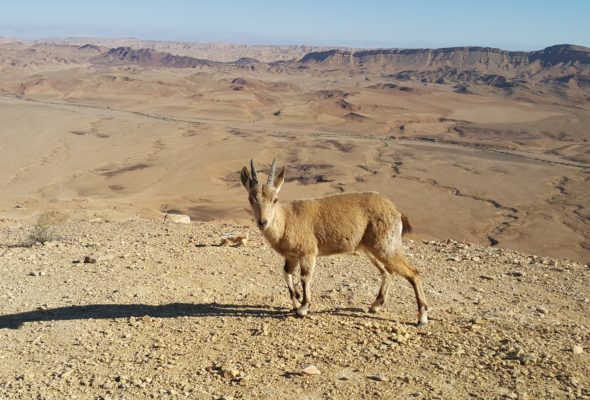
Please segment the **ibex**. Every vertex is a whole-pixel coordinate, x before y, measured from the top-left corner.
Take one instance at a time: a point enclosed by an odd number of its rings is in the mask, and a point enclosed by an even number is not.
[[[284,273],[293,307],[297,315],[302,317],[307,315],[311,302],[311,285],[317,257],[363,250],[380,272],[382,280],[378,296],[368,310],[373,313],[378,312],[386,301],[391,274],[396,273],[407,279],[413,287],[418,305],[418,326],[427,325],[427,305],[420,278],[416,269],[409,265],[404,255],[402,247],[402,235],[412,231],[407,218],[398,211],[390,200],[377,192],[346,193],[311,199],[297,200],[287,204],[280,204],[277,199],[285,178],[285,166],[275,177],[275,160],[273,160],[266,185],[259,184],[254,162],[250,160],[251,174],[245,166],[241,172],[241,182],[248,192],[249,200],[257,225],[272,248],[285,258]],[[299,264],[303,291],[303,299],[300,305],[298,299],[299,295],[293,282],[293,272]]]

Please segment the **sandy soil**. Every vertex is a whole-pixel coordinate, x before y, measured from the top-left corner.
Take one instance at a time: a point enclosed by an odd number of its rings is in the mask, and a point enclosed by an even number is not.
[[[302,320],[291,315],[287,291],[282,278],[282,261],[250,226],[219,223],[170,224],[159,220],[133,220],[109,223],[96,220],[89,222],[63,223],[51,229],[52,242],[28,246],[34,227],[4,221],[0,230],[0,339],[0,397],[7,399],[78,399],[153,398],[246,399],[455,398],[578,398],[590,398],[588,286],[590,282],[588,266],[504,250],[450,241],[406,241],[408,258],[421,272],[432,311],[430,324],[421,330],[414,327],[416,313],[413,293],[408,283],[396,279],[388,306],[378,316],[364,312],[378,291],[378,273],[363,256],[339,256],[320,259],[314,283],[314,302],[310,316]],[[250,232],[248,245],[240,247],[218,246],[224,237]],[[311,364],[317,368],[319,376],[302,372]],[[97,261],[84,264],[85,256]],[[44,215],[47,222],[56,216]]]

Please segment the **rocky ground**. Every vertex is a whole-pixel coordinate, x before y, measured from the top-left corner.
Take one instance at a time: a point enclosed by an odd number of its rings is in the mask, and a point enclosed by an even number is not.
[[[45,231],[5,221],[0,230],[0,397],[4,399],[124,399],[169,398],[221,399],[490,398],[590,398],[590,315],[589,306],[590,268],[586,265],[455,242],[406,241],[410,261],[421,270],[431,308],[431,323],[423,329],[414,328],[416,313],[413,292],[406,282],[396,279],[386,310],[376,316],[365,312],[379,288],[378,274],[363,256],[350,255],[320,259],[314,284],[315,301],[309,318],[297,319],[290,312],[287,290],[282,278],[282,260],[265,244],[256,229],[222,223],[176,224],[162,221],[92,222],[63,224]],[[249,233],[249,240],[243,246],[219,245],[225,237]],[[32,236],[53,240],[29,246]]]

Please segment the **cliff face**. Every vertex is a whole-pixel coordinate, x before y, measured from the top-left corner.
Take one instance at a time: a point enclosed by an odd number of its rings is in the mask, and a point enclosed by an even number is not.
[[[536,73],[549,69],[560,70],[560,76],[581,73],[590,73],[590,49],[582,46],[566,45],[555,45],[539,51],[530,52],[508,51],[487,47],[458,47],[435,49],[377,49],[354,51],[336,49],[306,53],[299,61],[285,63],[311,66],[337,68],[365,68],[376,69],[391,73],[403,71],[432,71],[453,69],[460,71],[476,71],[511,76],[521,73]],[[149,48],[134,49],[130,47],[117,47],[109,50],[93,58],[93,63],[124,64],[131,64],[149,67],[187,68],[206,65],[215,65],[219,62],[161,52]],[[231,64],[239,64],[257,62],[256,60],[243,58]]]
[[[543,50],[530,53],[529,58],[529,62],[539,62],[543,67],[554,66],[559,64],[568,65],[576,65],[590,67],[590,48],[572,45],[555,45],[547,48]]]
[[[457,47],[437,49],[383,49],[365,50],[353,52],[340,50],[336,50],[308,53],[298,62],[302,64],[308,64],[338,66],[375,67],[392,70],[402,70],[406,69],[421,70],[433,70],[446,68],[486,70],[490,72],[525,70],[531,70],[536,72],[541,68],[572,66],[579,69],[579,72],[590,70],[590,48],[571,45],[556,45],[542,50],[533,52],[505,51],[500,49],[487,47]]]

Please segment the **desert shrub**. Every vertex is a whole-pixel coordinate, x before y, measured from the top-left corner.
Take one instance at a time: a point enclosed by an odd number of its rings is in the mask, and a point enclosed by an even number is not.
[[[30,244],[40,243],[43,244],[46,242],[57,240],[57,237],[53,231],[49,226],[41,224],[36,224],[33,228],[29,234],[27,239]]]

